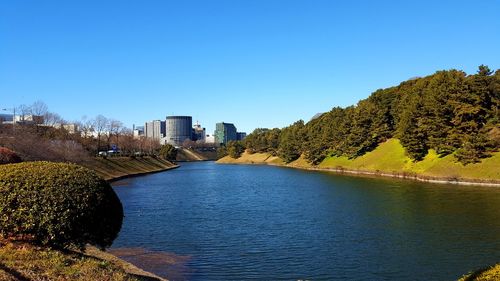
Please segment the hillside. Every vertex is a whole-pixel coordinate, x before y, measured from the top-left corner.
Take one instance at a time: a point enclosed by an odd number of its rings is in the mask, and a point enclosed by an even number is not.
[[[223,158],[218,160],[217,163],[236,164],[267,164],[284,165],[284,163],[279,157],[275,156],[271,156],[270,154],[266,153],[255,153],[251,154],[247,152],[245,152],[238,158],[232,158],[229,156],[227,156]]]
[[[250,154],[246,151],[238,160],[227,156],[219,160],[218,163],[249,164],[272,164],[298,168],[332,170],[342,171],[363,172],[388,176],[397,176],[406,175],[410,177],[417,176],[423,179],[432,179],[450,181],[487,182],[500,182],[500,153],[493,153],[492,157],[484,159],[479,163],[464,165],[456,161],[453,155],[449,155],[440,158],[433,149],[420,161],[413,161],[406,155],[405,150],[398,139],[391,139],[377,146],[374,150],[354,159],[349,159],[344,156],[333,156],[327,157],[317,165],[310,164],[302,156],[288,164],[284,164],[282,160],[277,157],[273,157],[266,153],[258,153]]]
[[[448,175],[462,169],[456,167],[447,172],[439,169],[440,163],[434,163],[438,155],[452,162],[458,161],[464,165],[478,163],[492,153],[500,150],[500,70],[494,71],[481,64],[476,74],[468,75],[464,71],[454,70],[438,71],[431,75],[402,82],[396,86],[378,90],[354,105],[343,108],[337,107],[307,122],[299,120],[284,128],[257,128],[240,143],[228,143],[227,152],[235,158],[244,146],[249,152],[268,153],[278,155],[285,163],[290,163],[302,157],[309,163],[318,165],[330,157],[338,155],[339,159],[330,159],[330,165],[343,164],[357,168],[373,168],[368,159],[360,159],[351,164],[343,160],[359,158],[372,151],[382,143],[390,139],[397,139],[411,161],[425,160],[422,167],[406,167],[408,171],[427,172],[439,175]],[[383,163],[382,169],[394,169],[401,170],[405,158],[391,164]],[[396,161],[393,157],[385,156],[385,160]],[[431,169],[425,165],[437,166]],[[445,156],[453,156],[453,161]],[[449,169],[447,163],[444,168]]]
[[[334,168],[341,167],[346,169],[357,170],[376,171],[392,173],[399,173],[401,172],[453,180],[482,180],[486,181],[493,180],[500,181],[500,153],[493,153],[493,157],[482,159],[481,163],[476,163],[464,165],[456,161],[452,154],[440,158],[435,151],[431,149],[425,157],[420,161],[414,162],[405,154],[405,150],[398,139],[391,139],[379,145],[375,150],[351,160],[344,156],[340,157],[327,157],[317,166],[321,168]]]

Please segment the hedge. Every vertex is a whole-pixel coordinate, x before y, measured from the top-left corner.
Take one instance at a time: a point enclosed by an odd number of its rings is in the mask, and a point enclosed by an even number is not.
[[[120,201],[110,185],[93,171],[74,164],[43,162],[24,162],[24,163],[0,165],[0,235],[6,238],[26,239],[37,244],[61,247],[75,246],[82,248],[88,243],[102,248],[109,247],[117,236],[121,228],[123,217],[123,209]]]

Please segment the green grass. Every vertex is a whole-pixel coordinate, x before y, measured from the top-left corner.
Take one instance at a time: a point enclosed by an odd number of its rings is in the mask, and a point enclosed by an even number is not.
[[[411,160],[405,156],[405,152],[399,141],[400,140],[392,139],[384,143],[383,143],[373,151],[369,152],[362,156],[351,160],[346,157],[328,157],[318,165],[321,168],[331,168],[342,167],[348,169],[361,170],[376,171],[376,170],[389,172],[396,171],[402,171]]]
[[[308,162],[302,154],[299,158],[287,164],[288,166],[295,167],[306,168],[310,168],[314,166]]]
[[[390,139],[385,142],[380,144],[376,149],[360,157],[353,159],[349,159],[343,156],[341,157],[334,156],[325,158],[318,166],[312,166],[302,157],[286,165],[288,166],[302,168],[322,168],[326,169],[337,168],[352,170],[373,172],[414,174],[424,177],[451,180],[490,181],[500,181],[500,152],[493,153],[491,157],[485,158],[479,163],[464,165],[456,161],[454,155],[448,155],[444,157],[440,157],[434,150],[430,150],[422,161],[415,162],[406,156],[404,148],[398,139]],[[245,163],[285,165],[282,160],[276,157],[272,157],[266,153],[261,153],[249,154],[245,152],[240,158],[234,159],[227,156],[216,162],[221,163]]]
[[[373,171],[386,172],[390,173],[397,172],[403,172],[417,174],[423,176],[435,177],[451,179],[491,180],[500,180],[500,153],[494,153],[492,157],[483,159],[480,163],[464,165],[456,161],[453,155],[448,155],[444,157],[439,157],[435,151],[431,149],[422,161],[414,162],[405,155],[405,151],[398,139],[391,139],[379,145],[375,150],[373,150],[360,157],[353,159],[347,159],[347,157],[328,157],[317,166],[321,168],[342,168],[354,170]]]

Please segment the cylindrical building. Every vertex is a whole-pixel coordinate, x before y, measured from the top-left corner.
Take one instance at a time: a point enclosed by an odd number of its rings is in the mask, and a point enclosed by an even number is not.
[[[192,133],[192,116],[166,116],[166,133],[167,143],[176,146],[181,146],[183,142],[187,139],[191,139]]]

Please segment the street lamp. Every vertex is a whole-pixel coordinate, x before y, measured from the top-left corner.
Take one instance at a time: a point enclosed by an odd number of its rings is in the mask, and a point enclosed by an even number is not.
[[[15,107],[13,108],[3,108],[2,111],[11,111],[13,113],[12,116],[12,122],[13,134],[15,134],[15,122],[16,124],[15,115]]]

